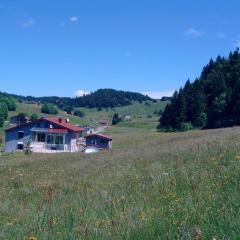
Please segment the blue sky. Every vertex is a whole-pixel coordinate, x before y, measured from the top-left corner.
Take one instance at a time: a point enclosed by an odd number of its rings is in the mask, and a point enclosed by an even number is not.
[[[168,95],[174,90],[183,85],[188,78],[194,80],[200,73],[203,66],[208,62],[211,57],[215,58],[218,54],[226,56],[240,44],[240,0],[234,0],[203,0],[199,1],[187,0],[178,1],[148,0],[43,0],[0,0],[0,75],[1,91],[25,95],[44,96],[48,95],[73,96],[76,91],[93,91],[99,88],[111,88],[141,92],[148,92],[152,96]]]

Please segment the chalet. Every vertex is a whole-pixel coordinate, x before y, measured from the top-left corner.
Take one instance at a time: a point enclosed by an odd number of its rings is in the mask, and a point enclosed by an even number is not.
[[[103,149],[111,149],[112,147],[112,138],[110,136],[103,134],[90,134],[92,135],[88,135],[84,138],[86,138],[86,147],[94,146],[95,147]]]
[[[10,118],[10,124],[19,126],[20,125],[24,124],[28,122],[29,122],[30,119],[24,114],[21,113],[17,115]]]
[[[106,127],[108,126],[108,121],[106,120],[100,120],[99,123],[101,126]]]
[[[39,152],[50,152],[55,151],[72,152],[76,152],[79,150],[77,144],[77,140],[81,139],[83,136],[84,129],[76,126],[72,124],[66,119],[59,117],[44,117],[34,121],[19,125],[5,130],[6,134],[5,141],[5,152],[13,152],[17,150],[23,150],[27,146],[31,147],[32,151]]]

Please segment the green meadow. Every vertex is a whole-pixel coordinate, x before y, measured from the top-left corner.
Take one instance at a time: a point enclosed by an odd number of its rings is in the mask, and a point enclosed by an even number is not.
[[[86,155],[82,153],[74,154],[57,154],[53,155],[39,154],[25,155],[21,153],[9,154],[2,154],[0,162],[0,238],[5,240],[32,239],[44,240],[67,239],[174,239],[239,239],[240,235],[240,186],[240,128],[231,128],[201,131],[193,131],[182,133],[159,133],[152,129],[117,126],[108,128],[108,132],[113,136],[114,149],[107,151],[103,151],[98,154]]]

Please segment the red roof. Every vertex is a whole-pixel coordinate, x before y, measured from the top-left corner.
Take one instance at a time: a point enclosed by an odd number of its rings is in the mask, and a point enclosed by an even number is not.
[[[80,127],[75,126],[75,125],[65,121],[64,117],[60,123],[59,118],[55,117],[45,117],[38,119],[33,122],[46,121],[48,122],[56,125],[63,129],[68,130],[72,132],[80,132],[84,131],[84,129]],[[27,123],[17,126],[7,129],[4,131],[8,131],[19,128],[19,127],[26,126],[30,124],[32,124],[32,122],[28,123]]]
[[[112,140],[112,137],[108,135],[104,134],[90,134],[92,135],[88,135],[84,138],[95,137],[97,137],[105,139]]]
[[[59,120],[59,118],[49,117],[45,117],[41,119],[44,120],[45,120],[51,123],[55,124],[64,128],[71,131],[76,132],[80,132],[84,131],[84,129],[80,127],[75,126],[75,125],[65,121],[65,119],[62,119],[61,123]]]
[[[67,129],[48,129],[48,132],[51,133],[67,133],[68,132]]]

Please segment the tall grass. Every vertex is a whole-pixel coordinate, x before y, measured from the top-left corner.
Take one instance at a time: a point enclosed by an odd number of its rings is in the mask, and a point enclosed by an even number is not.
[[[166,134],[138,131],[129,133],[124,131],[118,137],[118,129],[111,129],[116,148],[108,152],[104,151],[96,155],[72,154],[46,155],[34,154],[27,156],[20,154],[6,155],[0,159],[0,239],[27,239],[31,236],[41,239],[169,239],[236,239],[240,236],[240,198],[240,132],[239,128]]]

